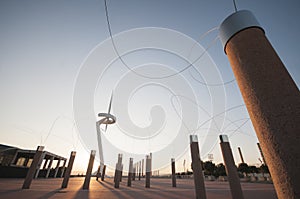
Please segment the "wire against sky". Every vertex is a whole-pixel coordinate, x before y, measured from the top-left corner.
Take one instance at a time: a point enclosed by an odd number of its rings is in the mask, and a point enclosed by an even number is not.
[[[233,0],[233,3],[234,7],[236,13],[237,11],[237,9],[236,2],[237,1]]]
[[[189,72],[192,78],[193,79],[200,84],[204,85],[208,87],[209,86],[224,86],[229,84],[235,82],[235,79],[230,80],[226,82],[213,84],[209,84],[201,81],[195,78],[192,72],[190,70]],[[196,70],[196,71],[198,74],[200,73]]]
[[[194,63],[196,63],[208,50],[210,48],[213,46],[219,37],[218,36],[210,42],[210,43],[199,56],[199,57],[195,59],[192,63],[190,63],[182,69],[175,73],[169,75],[158,77],[152,77],[145,75],[141,74],[137,72],[127,65],[118,51],[115,43],[113,37],[110,23],[108,10],[107,1],[108,0],[104,0],[105,10],[106,20],[110,38],[113,46],[113,48],[118,57],[118,58],[126,68],[135,74],[144,78],[151,79],[162,79],[171,77],[179,74],[183,72],[191,67],[194,67]],[[200,38],[202,38],[209,33],[217,29],[215,26],[214,28],[210,30],[203,34]],[[192,49],[194,47],[193,45]]]

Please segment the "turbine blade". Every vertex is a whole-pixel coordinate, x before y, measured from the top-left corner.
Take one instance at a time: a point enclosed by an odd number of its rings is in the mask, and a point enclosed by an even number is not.
[[[112,92],[109,105],[108,112],[109,114],[111,110],[113,96],[113,92]]]

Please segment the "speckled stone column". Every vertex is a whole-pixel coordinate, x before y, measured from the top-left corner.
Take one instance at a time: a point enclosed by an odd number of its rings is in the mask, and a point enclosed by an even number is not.
[[[263,30],[251,12],[243,10],[235,13],[224,20],[220,27],[220,37],[232,68],[258,138],[273,180],[277,195],[279,199],[287,199],[300,198],[300,174],[299,170],[300,166],[300,95],[299,90],[283,64],[279,57],[266,37]]]

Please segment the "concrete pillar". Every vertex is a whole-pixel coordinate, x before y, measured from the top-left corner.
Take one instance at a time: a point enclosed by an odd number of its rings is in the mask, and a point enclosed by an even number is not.
[[[140,163],[136,162],[136,176],[138,180],[139,170],[139,164]]]
[[[114,179],[115,184],[114,186],[115,188],[119,188],[120,180],[121,176],[122,162],[122,154],[118,154],[118,161],[116,165],[115,174],[115,181]]]
[[[144,177],[144,159],[142,159],[142,177]]]
[[[228,178],[229,183],[231,191],[232,199],[243,199],[243,193],[241,187],[240,180],[238,175],[237,168],[235,164],[229,142],[227,135],[220,135],[220,144],[222,152],[223,158],[225,165],[226,171]]]
[[[66,170],[62,184],[61,188],[67,188],[69,180],[73,165],[75,159],[76,153],[75,151],[72,151],[70,155],[70,156],[67,169]],[[65,166],[66,160],[65,159],[63,169]],[[62,170],[62,174],[63,176],[63,172]]]
[[[101,166],[99,164],[96,175],[96,179],[98,182],[98,178],[101,176],[100,169]]]
[[[57,164],[55,168],[54,178],[58,177],[57,176],[57,174],[58,172],[61,159],[58,159]]]
[[[50,159],[50,162],[49,162],[46,174],[45,178],[48,178],[50,173],[52,164],[54,159],[53,155]]]
[[[63,164],[60,177],[62,178],[64,175],[65,168],[66,162],[68,160],[65,159]],[[76,155],[76,151],[75,153],[74,157]]]
[[[146,157],[146,175],[145,186],[146,188],[150,188],[150,184],[151,170],[151,158],[148,154]]]
[[[130,188],[132,179],[133,171],[133,158],[130,158],[129,162],[129,166],[128,177],[127,186],[129,186]]]
[[[93,166],[96,153],[96,151],[95,150],[91,150],[90,157],[87,170],[86,172],[85,181],[84,179],[83,189],[89,189],[91,175]]]
[[[152,153],[150,153],[150,161],[151,159],[150,164],[150,171],[151,171],[150,175],[152,178]]]
[[[103,165],[102,173],[101,177],[101,181],[104,181],[106,169],[106,165]]]
[[[171,160],[171,164],[172,178],[172,187],[176,187],[176,173],[175,164],[175,160],[173,157]]]
[[[138,174],[139,172],[138,176],[139,182],[141,179],[141,161],[138,162],[139,166],[139,169]]]
[[[264,164],[267,165],[262,151],[259,143],[257,143],[258,148],[261,156]]]
[[[36,171],[34,177],[35,179],[38,178],[41,166],[41,165],[46,154],[46,152],[43,152],[37,166]]]
[[[120,182],[122,182],[123,170],[123,163],[121,167]]]
[[[299,170],[300,160],[300,151],[299,147],[300,139],[300,93],[297,86],[286,69],[284,65],[268,40],[259,24],[251,12],[243,10],[235,13],[224,20],[220,27],[220,37],[229,60],[245,103],[258,138],[264,155],[271,174],[276,192],[279,199],[288,198],[299,198],[300,192],[299,186],[300,182],[300,174]]]
[[[241,150],[241,148],[239,146],[238,149],[240,157],[242,163],[245,163],[243,157]]]
[[[136,162],[133,167],[133,173],[132,180],[135,181],[136,173]]]
[[[196,197],[198,199],[206,199],[206,194],[205,190],[204,179],[202,171],[202,166],[200,158],[200,154],[199,150],[198,141],[197,135],[190,135],[190,146],[192,162],[192,168],[193,172],[195,189]]]
[[[38,166],[39,166],[40,160],[42,159],[43,155],[44,146],[38,146],[35,154],[31,165],[28,171],[24,181],[23,184],[22,189],[29,189],[33,178]]]

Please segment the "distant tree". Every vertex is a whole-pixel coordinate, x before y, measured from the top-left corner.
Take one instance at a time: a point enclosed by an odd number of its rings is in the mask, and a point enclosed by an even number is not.
[[[216,165],[210,161],[207,161],[203,163],[204,171],[205,175],[214,175],[216,171]]]
[[[249,169],[250,173],[258,173],[259,171],[259,169],[255,166],[249,166]]]
[[[249,164],[244,163],[240,163],[238,166],[238,171],[242,173],[246,173],[246,174],[250,173],[250,169],[248,165]]]
[[[259,169],[260,172],[263,173],[269,173],[269,170],[267,165],[263,164],[262,164]]]
[[[226,172],[225,167],[223,163],[219,163],[221,164],[216,165],[216,167],[214,175],[216,177],[222,176],[226,176]]]
[[[190,175],[194,173],[192,171],[188,171],[187,169],[187,173],[186,171],[187,175]]]

